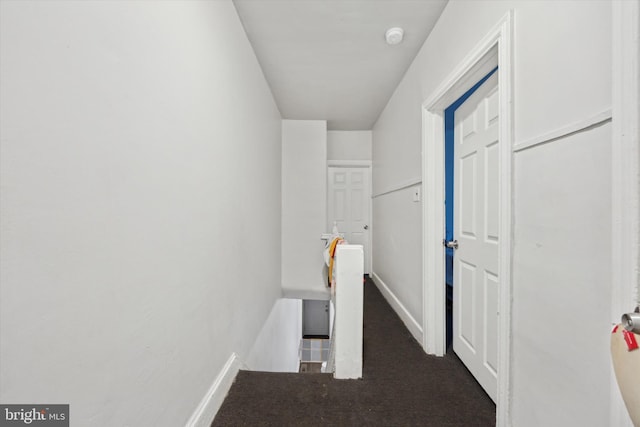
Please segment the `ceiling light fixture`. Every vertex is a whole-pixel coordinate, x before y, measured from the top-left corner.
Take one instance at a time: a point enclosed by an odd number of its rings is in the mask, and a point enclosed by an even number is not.
[[[385,37],[387,44],[392,45],[396,45],[402,42],[403,38],[404,31],[402,28],[398,27],[394,27],[389,29],[386,31]]]

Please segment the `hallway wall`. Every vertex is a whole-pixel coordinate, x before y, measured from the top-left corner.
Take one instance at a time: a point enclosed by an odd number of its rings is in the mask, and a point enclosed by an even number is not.
[[[327,131],[327,159],[343,161],[350,160],[371,160],[372,140],[372,131]]]
[[[281,118],[232,3],[228,1],[178,1],[152,2],[0,1],[1,178],[0,291],[0,402],[4,403],[70,403],[72,425],[103,426],[184,426],[232,353],[244,359],[281,292],[280,267],[280,212]]]
[[[322,234],[328,232],[326,225],[327,163],[327,123],[322,120],[282,120],[282,261],[282,281],[283,295],[288,298],[311,299],[330,299],[330,293],[326,283],[326,269],[323,259],[324,242],[320,239]]]
[[[609,122],[514,153],[513,317],[511,375],[511,424],[519,426],[560,425],[609,426],[611,381],[609,360],[611,244],[608,237],[611,229],[611,127]],[[611,2],[605,1],[475,1],[451,1],[373,128],[374,196],[374,269],[404,309],[421,325],[421,240],[413,238],[422,234],[421,215],[415,215],[415,206],[403,188],[421,176],[421,105],[472,49],[511,8],[515,17],[514,123],[516,144],[530,141],[579,121],[588,120],[611,107]],[[405,269],[415,272],[408,276]]]
[[[276,372],[298,372],[300,363],[299,352],[300,342],[303,334],[302,327],[302,300],[282,298],[275,302],[271,311],[245,360],[246,368],[253,371]]]

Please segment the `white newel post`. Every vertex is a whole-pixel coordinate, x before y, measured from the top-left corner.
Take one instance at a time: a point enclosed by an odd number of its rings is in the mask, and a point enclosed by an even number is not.
[[[334,345],[335,351],[335,368],[334,377],[338,379],[354,379],[362,377],[363,324],[363,288],[364,258],[362,245],[338,245],[336,251],[335,319]]]

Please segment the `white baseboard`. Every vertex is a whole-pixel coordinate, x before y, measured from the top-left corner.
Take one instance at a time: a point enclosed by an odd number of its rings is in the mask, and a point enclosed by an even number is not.
[[[215,416],[222,404],[236,376],[242,365],[237,355],[233,352],[207,392],[192,415],[186,423],[186,427],[201,427],[210,426]]]
[[[423,346],[423,331],[422,327],[409,312],[406,308],[390,289],[376,273],[372,272],[371,278],[387,301],[401,319],[414,338]]]

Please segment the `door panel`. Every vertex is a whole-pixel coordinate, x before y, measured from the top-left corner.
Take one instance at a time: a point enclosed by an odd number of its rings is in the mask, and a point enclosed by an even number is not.
[[[455,112],[454,157],[454,225],[454,237],[458,242],[459,246],[454,255],[453,349],[490,396],[495,400],[497,389],[497,352],[498,292],[499,278],[497,274],[499,233],[498,202],[498,79],[495,73],[479,87]]]
[[[459,203],[460,221],[456,222],[460,224],[460,232],[469,238],[475,238],[476,234],[476,204],[477,194],[476,177],[477,173],[476,162],[476,152],[472,152],[466,157],[461,159],[459,168],[460,170],[459,180],[462,184],[460,187],[460,196]]]
[[[476,353],[475,324],[476,297],[475,293],[476,289],[475,281],[476,277],[476,266],[464,262],[458,262],[459,272],[456,283],[459,299],[459,309],[457,311],[459,322],[459,336],[461,340],[472,353]]]
[[[343,189],[338,189],[333,192],[332,196],[333,202],[333,217],[335,221],[340,222],[344,222],[346,217],[346,191]]]
[[[497,375],[497,350],[498,346],[497,337],[497,333],[489,333],[498,330],[497,315],[498,289],[499,282],[497,276],[485,271],[484,290],[484,300],[485,311],[484,309],[485,334],[484,338],[485,342],[485,363],[487,368],[495,375]]]
[[[485,239],[498,243],[498,217],[497,212],[491,212],[491,209],[497,209],[499,200],[498,195],[498,141],[490,145],[485,148],[485,171],[486,175],[485,184]]]

